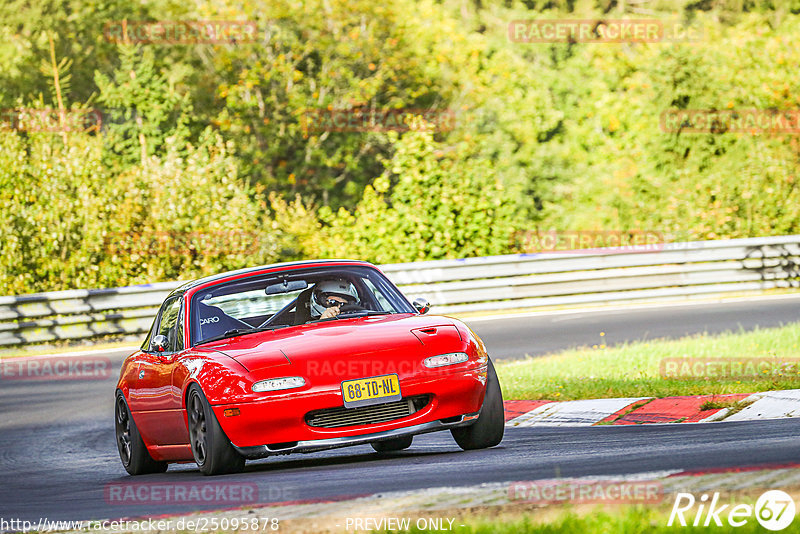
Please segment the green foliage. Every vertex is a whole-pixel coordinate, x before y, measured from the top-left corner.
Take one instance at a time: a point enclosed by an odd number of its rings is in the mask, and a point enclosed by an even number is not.
[[[67,58],[73,62],[71,69],[73,80],[70,90],[64,96],[71,101],[87,102],[96,92],[96,88],[92,82],[95,71],[107,72],[112,69],[116,58],[116,45],[107,41],[103,35],[105,24],[110,21],[139,20],[145,17],[148,10],[148,3],[123,0],[38,0],[34,2],[26,0],[4,0],[0,5],[0,107],[7,108],[51,92],[51,82],[49,74],[40,71],[42,60],[49,60],[48,34],[54,35],[57,58]]]
[[[106,138],[111,150],[111,156],[126,164],[142,162],[150,156],[163,152],[167,138],[178,136],[184,141],[188,136],[187,117],[191,112],[191,104],[187,96],[179,94],[175,88],[175,80],[168,79],[166,75],[157,71],[153,49],[137,47],[130,45],[119,45],[120,64],[111,77],[99,72],[95,76],[95,81],[100,91],[98,102],[106,108],[105,120]]]
[[[433,140],[432,134],[423,123],[412,124],[412,130],[401,137],[394,136],[394,156],[386,164],[386,171],[365,189],[362,199],[352,213],[341,207],[335,214],[325,207],[319,211],[324,225],[319,234],[320,240],[315,244],[321,256],[341,256],[365,258],[382,263],[500,254],[509,251],[512,231],[519,224],[514,215],[514,196],[502,186],[491,164],[483,157],[470,157],[465,146],[446,151]]]
[[[118,176],[113,184],[104,240],[107,263],[104,270],[111,280],[121,278],[141,282],[156,280],[190,279],[211,273],[271,262],[277,258],[279,233],[267,215],[264,204],[254,200],[255,192],[248,190],[239,178],[231,144],[223,141],[219,135],[208,130],[201,137],[197,147],[181,145],[175,137],[167,139],[164,157],[151,156],[143,165],[134,166]]]
[[[210,132],[203,136],[198,147],[177,146],[169,139],[163,157],[149,157],[144,165],[131,167],[120,175],[111,175],[102,162],[103,143],[101,138],[85,135],[70,135],[68,147],[54,142],[52,134],[40,133],[26,139],[15,132],[0,132],[0,201],[5,206],[0,215],[0,293],[9,294],[83,287],[106,287],[157,280],[189,279],[207,273],[274,261],[278,254],[277,231],[266,214],[265,205],[252,200],[255,195],[238,180],[230,146]]]
[[[265,1],[203,0],[190,4],[169,0],[87,2],[83,0],[8,1],[0,9],[0,106],[57,108],[54,63],[65,110],[100,108],[105,118],[101,132],[0,132],[0,198],[6,207],[0,217],[0,293],[103,286],[189,277],[260,262],[306,257],[347,256],[389,262],[511,253],[521,250],[510,236],[525,230],[642,230],[700,240],[800,232],[800,201],[795,170],[800,150],[796,134],[666,132],[658,121],[667,109],[797,109],[800,54],[793,42],[800,29],[800,1],[744,0],[623,2],[599,0],[464,2],[457,0],[402,0],[386,3],[358,0]],[[616,44],[523,44],[508,40],[508,22],[539,17],[579,18],[640,16],[641,8],[671,24],[691,24],[702,31],[699,41]],[[259,25],[254,43],[120,46],[104,38],[105,26],[124,20],[249,20]],[[388,111],[447,113],[456,119],[451,129],[415,124],[410,131],[341,132],[307,129],[307,115],[324,110]]]
[[[428,18],[407,16],[417,8],[412,0],[385,3],[362,0],[309,1],[300,6],[286,0],[249,2],[237,15],[257,22],[264,35],[260,42],[221,50],[211,58],[213,68],[218,74],[215,99],[207,114],[210,121],[236,143],[245,174],[269,189],[286,194],[299,193],[335,207],[356,202],[368,182],[382,172],[381,160],[390,154],[389,140],[384,133],[335,132],[308,132],[304,121],[310,113],[330,109],[420,109],[446,107],[452,88],[443,81],[437,61],[415,38],[420,34],[432,34]],[[225,2],[231,11],[239,2]]]
[[[0,201],[4,208],[0,212],[0,294],[26,293],[39,288],[69,288],[95,285],[99,275],[93,252],[97,250],[101,239],[102,223],[97,214],[104,211],[104,174],[101,162],[101,145],[96,138],[84,137],[65,148],[52,140],[50,134],[38,134],[27,140],[15,133],[0,133]]]
[[[798,147],[796,133],[774,134],[767,132],[737,133],[664,132],[660,124],[661,113],[670,109],[760,109],[796,109],[800,87],[791,72],[800,58],[789,37],[800,29],[800,19],[788,19],[774,32],[759,17],[751,17],[735,27],[723,28],[706,22],[707,41],[669,46],[654,44],[627,49],[594,47],[586,50],[585,56],[570,58],[560,70],[566,75],[593,69],[606,74],[595,77],[582,98],[563,112],[573,119],[566,124],[565,133],[585,146],[569,149],[576,163],[573,180],[559,182],[559,197],[546,202],[542,218],[550,227],[574,229],[642,229],[698,239],[714,239],[797,233],[800,229],[795,165]]]

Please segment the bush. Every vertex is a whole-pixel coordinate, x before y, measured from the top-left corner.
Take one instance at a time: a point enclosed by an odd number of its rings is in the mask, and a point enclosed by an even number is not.
[[[299,200],[290,205],[283,202],[274,203],[277,221],[284,227],[295,213],[303,223],[300,254],[309,256],[358,258],[380,263],[405,262],[509,253],[515,222],[513,192],[504,189],[492,167],[483,157],[470,155],[468,145],[447,149],[434,141],[429,126],[415,120],[410,131],[401,136],[393,134],[394,156],[385,163],[386,171],[366,187],[362,199],[352,212],[342,208],[335,212],[325,207],[319,210],[319,224],[313,224],[313,214],[305,210]]]
[[[235,161],[230,154],[230,148],[216,135],[207,133],[197,146],[168,146],[163,158],[151,157],[142,165],[130,167],[117,176],[110,175],[102,163],[103,139],[87,135],[71,135],[65,147],[45,133],[26,138],[14,132],[1,132],[0,137],[0,201],[5,206],[0,215],[0,294],[13,294],[87,287],[108,287],[165,280],[188,279],[221,271],[277,260],[279,234],[267,214],[265,204],[256,202],[257,192],[248,190],[237,176]]]

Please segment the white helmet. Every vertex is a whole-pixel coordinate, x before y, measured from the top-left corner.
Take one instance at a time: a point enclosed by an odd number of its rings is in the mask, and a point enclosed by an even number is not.
[[[312,316],[321,316],[323,312],[327,309],[326,302],[330,296],[335,296],[340,297],[346,300],[350,303],[358,302],[358,294],[355,287],[351,282],[339,279],[325,280],[317,283],[314,288],[312,296],[310,300],[310,309]]]

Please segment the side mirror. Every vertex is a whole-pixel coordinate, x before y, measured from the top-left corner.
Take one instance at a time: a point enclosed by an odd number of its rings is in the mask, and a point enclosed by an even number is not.
[[[159,352],[164,352],[166,348],[167,342],[167,337],[163,335],[156,335],[151,341],[150,346],[152,351]]]
[[[427,299],[423,298],[424,297],[420,297],[415,299],[412,303],[413,307],[422,315],[426,314],[430,309],[430,305]]]

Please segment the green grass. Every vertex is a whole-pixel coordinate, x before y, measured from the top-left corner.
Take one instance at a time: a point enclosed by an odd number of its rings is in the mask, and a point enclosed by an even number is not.
[[[756,377],[700,377],[689,379],[664,378],[659,367],[665,358],[758,358],[785,362],[800,359],[800,324],[783,327],[717,335],[699,335],[676,340],[639,342],[608,348],[603,344],[604,334],[598,331],[598,343],[591,348],[571,350],[552,355],[511,362],[499,361],[496,366],[505,399],[534,399],[565,400],[640,396],[657,397],[684,395],[750,393],[759,391],[800,388],[800,373],[796,365],[786,367],[781,371]]]
[[[718,399],[714,399],[703,402],[700,407],[700,410],[722,409],[733,408],[739,408],[743,403],[740,401],[731,401]]]
[[[707,527],[682,527],[675,525],[667,528],[668,514],[649,508],[638,506],[631,506],[615,512],[608,512],[596,510],[586,515],[580,515],[573,512],[565,512],[554,518],[547,520],[528,514],[521,515],[518,519],[507,521],[499,521],[487,519],[463,520],[454,522],[453,532],[463,534],[568,534],[582,533],[591,534],[597,533],[653,534],[683,532],[700,533],[727,533],[748,534],[758,532],[766,532],[753,517],[749,518],[746,524],[740,527],[732,527],[724,521],[722,527],[714,525]],[[441,532],[432,530],[419,530],[414,528],[407,532],[416,533]],[[797,530],[790,527],[783,532],[796,532]]]

